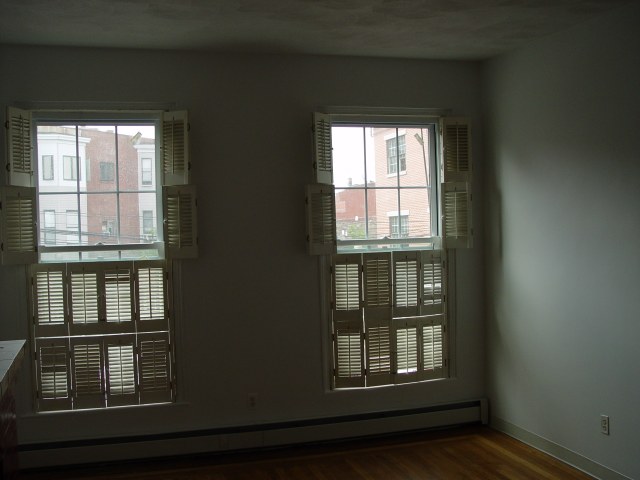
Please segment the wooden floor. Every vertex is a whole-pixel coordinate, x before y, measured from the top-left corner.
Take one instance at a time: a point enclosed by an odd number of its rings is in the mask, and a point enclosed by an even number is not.
[[[503,434],[482,426],[473,426],[365,440],[338,442],[248,453],[184,457],[54,470],[22,471],[19,480],[106,480],[142,479],[141,480],[330,480],[336,479],[391,480],[473,479],[482,480],[500,479],[519,480],[562,479],[587,480],[591,477]]]

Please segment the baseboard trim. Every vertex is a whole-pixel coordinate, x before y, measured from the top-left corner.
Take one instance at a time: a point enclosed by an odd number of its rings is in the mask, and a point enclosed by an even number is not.
[[[483,400],[464,402],[405,410],[368,413],[326,418],[306,419],[295,421],[237,426],[190,431],[172,432],[161,434],[60,441],[19,445],[20,467],[27,469],[51,466],[74,465],[203,453],[230,452],[327,441],[380,435],[475,423],[480,423],[483,418]]]
[[[491,416],[489,425],[496,430],[500,431],[522,442],[546,453],[600,480],[632,480],[631,478],[617,472],[606,467],[564,447],[498,417]]]

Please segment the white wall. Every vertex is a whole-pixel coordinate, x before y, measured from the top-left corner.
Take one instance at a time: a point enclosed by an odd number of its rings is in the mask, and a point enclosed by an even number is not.
[[[0,105],[24,102],[172,102],[190,112],[194,184],[199,188],[199,219],[200,259],[183,263],[182,274],[184,309],[179,330],[178,365],[183,404],[175,406],[41,415],[31,415],[29,368],[25,365],[19,382],[19,435],[21,443],[198,429],[418,407],[482,397],[484,392],[483,361],[482,241],[479,228],[477,248],[458,255],[457,378],[446,381],[360,391],[326,392],[323,371],[318,261],[305,254],[304,185],[311,181],[310,116],[316,106],[446,107],[480,124],[480,64],[346,58],[234,55],[50,48],[25,48],[0,46]],[[0,267],[0,339],[27,336],[26,309],[21,268]],[[482,173],[480,127],[474,140],[477,172]],[[248,393],[257,394],[257,408],[250,410],[247,399]],[[477,194],[475,218],[481,223],[481,194]]]
[[[492,416],[632,478],[640,478],[639,434],[640,430],[640,349],[640,255],[638,249],[640,234],[640,134],[640,35],[640,7],[636,4],[536,43],[488,63],[485,74],[488,131],[487,204],[487,289],[488,387]],[[600,414],[610,415],[611,436],[600,434]]]

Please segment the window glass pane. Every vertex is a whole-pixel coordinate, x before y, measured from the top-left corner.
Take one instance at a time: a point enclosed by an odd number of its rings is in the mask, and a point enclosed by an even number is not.
[[[140,125],[118,126],[119,140],[119,153],[120,157],[119,170],[119,176],[120,190],[148,190],[155,189],[154,175],[156,154],[155,153],[155,129],[153,125]]]
[[[375,225],[370,222],[367,226],[367,212],[370,219],[375,218],[375,190],[368,190],[366,194],[364,189],[343,189],[335,191],[336,205],[336,228],[338,240],[346,240],[363,239],[368,238],[367,232],[375,237]],[[365,194],[368,198],[368,208],[365,208]]]
[[[430,174],[429,169],[430,162],[429,161],[429,129],[421,129],[407,128],[403,137],[405,140],[405,168],[402,174],[398,176],[399,186],[428,186],[427,179]]]
[[[365,128],[361,127],[341,127],[332,127],[332,135],[334,180],[334,184],[337,188],[353,186],[364,186],[366,181],[374,181],[376,176],[372,176],[372,172],[365,172],[365,141],[367,133]]]
[[[80,196],[84,200],[86,206],[81,217],[86,223],[86,227],[83,229],[84,233],[83,244],[89,245],[118,244],[118,223],[117,208],[118,196],[115,194],[95,194],[84,194]]]
[[[146,243],[157,240],[158,236],[157,225],[157,210],[155,193],[121,193],[120,199],[121,239],[121,243]],[[145,234],[145,214],[147,219],[147,231]]]
[[[47,181],[54,180],[54,155],[42,155],[42,180]]]
[[[431,236],[431,217],[428,192],[426,188],[418,189],[400,189],[400,214],[406,218],[407,226],[407,235],[403,236],[414,237],[424,237]]]
[[[78,239],[79,231],[77,227],[72,231],[69,231],[67,224],[67,211],[73,211],[78,212],[81,202],[81,198],[74,194],[46,194],[39,197],[40,237],[40,243],[49,246],[60,246],[72,244],[78,244]]]

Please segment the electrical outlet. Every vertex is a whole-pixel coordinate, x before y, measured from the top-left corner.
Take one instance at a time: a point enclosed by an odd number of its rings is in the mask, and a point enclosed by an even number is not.
[[[257,404],[257,394],[253,393],[249,393],[251,394],[248,394],[248,404],[249,408],[255,408]]]
[[[605,415],[601,415],[601,433],[607,435],[609,435],[610,432],[609,427],[609,416]]]

